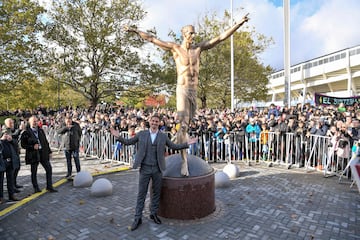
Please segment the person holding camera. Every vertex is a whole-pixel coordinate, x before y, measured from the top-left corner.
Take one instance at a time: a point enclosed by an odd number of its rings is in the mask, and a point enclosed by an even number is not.
[[[12,139],[11,135],[8,134],[6,130],[3,130],[0,135],[1,135],[0,142],[0,198],[0,204],[5,202],[3,195],[4,176],[6,172],[7,187],[9,199],[11,201],[18,201],[19,199],[15,197],[14,192],[15,194],[14,177],[14,170],[17,166],[19,164],[16,160],[16,153],[14,148],[12,144]]]
[[[29,118],[29,125],[26,129],[21,136],[21,145],[25,150],[25,163],[31,166],[31,179],[34,190],[34,193],[41,192],[38,184],[37,177],[37,173],[39,162],[44,168],[46,173],[46,177],[47,191],[52,192],[57,192],[57,190],[53,188],[52,181],[52,167],[50,163],[50,160],[52,152],[50,148],[49,143],[46,137],[45,133],[43,129],[38,127],[38,118],[34,115]]]
[[[325,136],[327,134],[328,130],[328,126],[325,122],[325,119],[321,118],[311,127],[310,132],[310,134],[322,136]]]
[[[75,164],[77,173],[78,172],[80,172],[81,168],[80,164],[79,155],[80,142],[82,134],[82,130],[79,124],[78,123],[73,121],[71,117],[72,116],[67,116],[66,115],[64,124],[57,130],[57,133],[63,135],[63,137],[64,151],[67,163],[67,173],[66,178],[67,178],[71,177],[72,173],[72,164],[71,160],[73,157]]]
[[[11,118],[6,118],[4,121],[3,131],[4,131],[8,134],[10,138],[9,138],[13,148],[15,150],[14,155],[14,164],[13,162],[14,170],[14,182],[15,192],[20,192],[19,188],[23,188],[23,186],[18,184],[17,179],[21,164],[20,163],[20,148],[18,143],[19,137],[22,131],[22,129],[25,125],[22,123],[19,128],[15,128],[15,124],[13,119]]]
[[[350,156],[350,143],[351,137],[347,130],[347,125],[344,123],[343,123],[335,136],[336,138],[336,153],[339,158],[347,160]]]

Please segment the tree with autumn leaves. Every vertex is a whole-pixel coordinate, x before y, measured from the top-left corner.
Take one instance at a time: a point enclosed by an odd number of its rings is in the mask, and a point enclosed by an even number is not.
[[[9,0],[0,4],[0,44],[0,82],[2,91],[0,91],[0,108],[31,108],[40,104],[55,108],[61,98],[61,106],[70,104],[95,107],[101,100],[110,103],[122,98],[130,105],[134,106],[166,93],[171,96],[169,103],[174,104],[174,90],[176,82],[175,66],[168,54],[163,52],[163,64],[153,60],[150,53],[145,54],[142,47],[145,43],[136,36],[123,31],[124,25],[137,26],[146,14],[137,1],[123,0],[115,0],[105,3],[95,0],[67,0],[53,1],[46,9],[29,0]],[[260,64],[257,58],[258,54],[265,50],[270,41],[253,31],[240,31],[234,34],[235,49],[235,85],[236,97],[243,100],[262,99],[266,96],[266,75],[272,70]],[[229,106],[230,76],[230,41],[226,41],[213,49],[202,54],[198,97],[202,107],[220,106],[225,107]],[[213,15],[205,16],[198,24],[198,38],[210,38],[228,27],[229,16],[226,12],[223,20],[219,20]],[[156,35],[156,29],[151,32]],[[257,36],[256,42],[253,37]]]

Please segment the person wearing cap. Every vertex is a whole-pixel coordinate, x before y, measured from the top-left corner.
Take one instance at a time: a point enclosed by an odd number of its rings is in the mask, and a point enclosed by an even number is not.
[[[7,185],[8,194],[10,202],[11,201],[17,201],[20,200],[16,198],[14,194],[15,193],[14,180],[14,165],[16,165],[16,159],[15,161],[16,155],[15,150],[11,142],[12,140],[12,136],[7,133],[6,129],[1,131],[0,146],[0,161],[2,161],[0,169],[0,204],[5,202],[3,196],[4,174],[5,173],[6,173]]]
[[[34,115],[28,119],[29,126],[26,129],[22,134],[20,139],[22,148],[26,149],[25,150],[25,163],[31,166],[31,179],[34,190],[34,193],[41,192],[38,184],[37,177],[37,173],[39,162],[45,170],[46,174],[46,187],[47,191],[52,192],[57,192],[57,190],[53,188],[52,181],[52,167],[50,163],[50,160],[52,152],[50,148],[49,143],[46,137],[45,133],[42,129],[38,127],[38,118]]]
[[[280,114],[278,109],[277,108],[273,102],[272,104],[271,102],[270,107],[267,115],[269,120],[270,116],[270,115],[274,115],[274,117],[279,117]]]

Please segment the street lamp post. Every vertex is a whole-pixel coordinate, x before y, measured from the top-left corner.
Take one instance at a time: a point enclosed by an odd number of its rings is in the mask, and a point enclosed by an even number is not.
[[[58,112],[60,109],[60,80],[58,76],[57,83],[57,93],[58,107]]]
[[[234,112],[234,56],[233,37],[233,33],[230,38],[231,42],[231,112]],[[232,27],[233,25],[233,0],[230,0],[231,15],[230,24]]]

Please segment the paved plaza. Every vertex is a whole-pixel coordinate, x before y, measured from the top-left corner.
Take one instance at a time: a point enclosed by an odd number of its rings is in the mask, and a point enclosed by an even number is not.
[[[101,163],[95,159],[81,159],[82,169],[94,173],[94,179],[103,178],[110,180],[113,185],[113,195],[105,197],[90,197],[90,188],[74,188],[72,183],[64,179],[66,172],[66,161],[61,153],[56,153],[52,161],[54,180],[58,193],[42,192],[34,195],[30,180],[30,171],[28,166],[22,165],[19,181],[25,190],[16,195],[24,200],[0,205],[0,239],[5,240],[55,240],[68,239],[72,240],[91,239],[170,239],[318,239],[360,239],[360,195],[356,186],[350,188],[350,182],[347,178],[339,182],[337,177],[325,177],[319,172],[306,172],[302,169],[287,169],[281,166],[268,167],[261,164],[246,165],[239,162],[240,175],[237,179],[231,180],[229,188],[216,188],[216,211],[205,218],[186,221],[162,218],[163,224],[157,225],[149,219],[148,206],[144,212],[143,223],[136,231],[130,232],[127,227],[132,224],[137,193],[138,175],[137,170],[128,170],[123,166]],[[43,168],[39,165],[39,180],[41,188],[45,188],[45,178]],[[211,165],[217,170],[222,170],[225,165],[216,163]],[[146,207],[149,202],[149,197],[146,201]],[[4,193],[6,200],[8,193]]]

